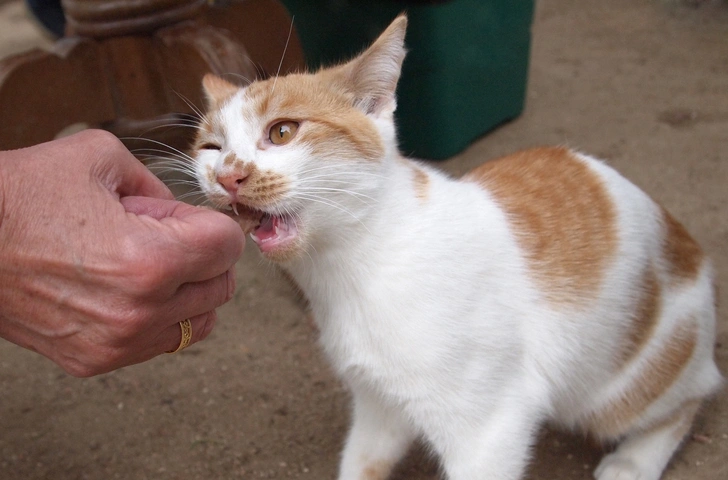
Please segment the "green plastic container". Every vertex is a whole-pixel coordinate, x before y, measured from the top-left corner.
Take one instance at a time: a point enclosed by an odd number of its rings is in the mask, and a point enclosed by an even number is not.
[[[309,66],[314,69],[348,59],[359,53],[374,40],[399,13],[407,12],[409,21],[406,43],[408,52],[398,90],[397,118],[401,151],[406,155],[430,159],[445,159],[461,151],[475,139],[502,123],[520,115],[524,107],[534,0],[460,0],[438,1],[328,0],[282,0],[292,14]]]

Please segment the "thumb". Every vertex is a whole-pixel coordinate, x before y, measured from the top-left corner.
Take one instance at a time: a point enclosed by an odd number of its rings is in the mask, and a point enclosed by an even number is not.
[[[129,196],[119,199],[126,212],[135,215],[149,229],[155,232],[154,236],[158,242],[163,238],[167,240],[165,258],[174,263],[174,267],[183,277],[197,281],[207,280],[223,273],[232,267],[242,253],[245,242],[245,238],[239,226],[227,216],[221,213],[197,207],[178,201]]]
[[[120,197],[133,196],[140,196],[156,198],[168,200],[173,200],[174,196],[167,186],[153,174],[138,160],[129,153],[129,161],[119,165],[121,178],[116,190]]]
[[[124,196],[119,200],[126,212],[134,214],[138,216],[144,215],[159,220],[170,217],[183,215],[191,211],[195,211],[197,208],[179,201],[142,196]]]
[[[83,148],[89,151],[88,158],[97,158],[94,168],[94,174],[108,190],[121,197],[137,195],[172,200],[174,196],[166,185],[153,174],[137,158],[133,156],[120,140],[110,133],[99,130],[85,130],[60,141],[60,145],[66,145],[70,148]]]

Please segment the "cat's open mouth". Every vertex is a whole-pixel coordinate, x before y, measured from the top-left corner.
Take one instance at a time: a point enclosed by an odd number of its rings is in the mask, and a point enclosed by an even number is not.
[[[238,203],[239,204],[233,206],[234,217],[246,234],[250,233],[251,237],[263,253],[267,253],[284,248],[290,244],[297,237],[298,231],[297,226],[292,216],[270,214],[259,210],[253,209]]]

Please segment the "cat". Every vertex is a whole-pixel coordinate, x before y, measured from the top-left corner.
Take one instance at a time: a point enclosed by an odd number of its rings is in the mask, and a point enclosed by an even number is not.
[[[193,153],[197,179],[208,200],[217,208],[230,210],[266,257],[290,275],[305,294],[318,327],[323,350],[353,397],[353,423],[343,450],[339,480],[384,480],[415,440],[422,439],[440,459],[447,479],[517,480],[523,477],[540,426],[548,422],[618,445],[602,459],[593,475],[599,480],[657,480],[688,431],[702,400],[720,387],[722,379],[713,359],[715,316],[713,277],[709,260],[681,224],[643,192],[600,160],[564,147],[534,148],[485,163],[457,180],[424,163],[405,158],[398,152],[394,119],[396,87],[405,53],[406,16],[399,16],[363,54],[346,63],[312,73],[292,74],[238,86],[211,74],[202,79],[209,108],[200,125]]]

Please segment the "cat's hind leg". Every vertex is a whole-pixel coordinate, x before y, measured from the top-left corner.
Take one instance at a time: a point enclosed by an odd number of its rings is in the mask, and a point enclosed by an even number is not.
[[[598,480],[658,480],[667,464],[689,430],[695,415],[699,407],[699,402],[689,402],[671,417],[647,430],[635,432],[627,436],[618,446],[616,451],[604,457],[594,472],[594,477]]]
[[[354,399],[353,424],[348,435],[342,457],[339,475],[339,480],[385,480],[399,460],[404,456],[416,436],[411,427],[399,413],[382,404],[372,394],[353,391]]]

